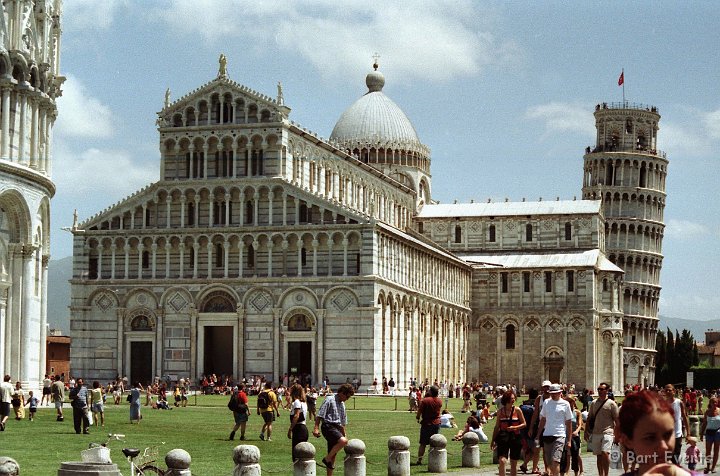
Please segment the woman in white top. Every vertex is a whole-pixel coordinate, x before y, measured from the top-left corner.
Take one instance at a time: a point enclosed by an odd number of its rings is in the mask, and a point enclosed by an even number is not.
[[[308,432],[306,424],[308,411],[304,388],[298,384],[294,384],[290,389],[290,395],[292,403],[290,411],[290,425],[287,436],[292,440],[292,460],[295,461],[295,446],[299,443],[308,441]]]

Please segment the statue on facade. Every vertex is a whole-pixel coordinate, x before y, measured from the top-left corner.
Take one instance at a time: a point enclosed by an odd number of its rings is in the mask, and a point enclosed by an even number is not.
[[[277,100],[276,100],[279,105],[283,105],[284,103],[284,98],[283,93],[282,86],[281,82],[278,82],[277,87]]]
[[[219,66],[218,77],[227,77],[227,59],[225,55],[221,53],[219,59]]]
[[[164,106],[165,108],[169,107],[170,103],[170,99],[171,95],[170,88],[167,88],[165,93]]]

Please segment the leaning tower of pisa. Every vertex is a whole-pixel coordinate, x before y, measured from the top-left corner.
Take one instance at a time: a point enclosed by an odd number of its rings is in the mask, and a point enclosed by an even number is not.
[[[623,289],[624,383],[650,385],[654,383],[655,363],[655,345],[658,323],[659,281],[662,262],[662,241],[664,230],[665,187],[668,161],[666,155],[657,148],[657,135],[660,116],[657,107],[625,102],[621,103],[605,103],[597,105],[594,114],[596,122],[596,142],[594,147],[588,147],[584,156],[583,199],[602,199],[605,218],[605,252],[609,259],[625,271]]]

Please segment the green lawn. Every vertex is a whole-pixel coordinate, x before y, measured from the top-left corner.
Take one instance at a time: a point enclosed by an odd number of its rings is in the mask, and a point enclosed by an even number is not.
[[[75,435],[72,423],[72,409],[65,408],[65,420],[62,424],[55,421],[54,408],[40,408],[34,422],[9,420],[6,431],[0,434],[0,455],[15,458],[20,465],[22,475],[55,475],[62,461],[79,461],[81,452],[91,442],[102,442],[107,433],[121,433],[126,435],[125,442],[111,442],[113,460],[125,475],[129,474],[129,468],[120,451],[123,447],[143,447],[160,444],[161,461],[164,468],[164,455],[173,448],[183,448],[192,455],[192,473],[199,475],[230,475],[233,469],[232,448],[242,442],[260,447],[263,473],[291,475],[290,441],[286,436],[289,425],[289,413],[284,410],[274,426],[273,442],[259,441],[259,432],[262,425],[261,417],[253,413],[248,424],[245,442],[227,440],[232,424],[232,415],[226,407],[227,397],[211,396],[190,397],[190,405],[186,408],[176,408],[171,411],[153,410],[143,406],[143,419],[140,425],[130,425],[128,404],[106,406],[106,428],[91,428],[91,435]],[[387,474],[387,441],[390,436],[404,435],[410,438],[412,460],[416,458],[419,434],[419,429],[413,414],[407,411],[407,400],[403,398],[357,396],[347,402],[349,423],[347,436],[365,441],[368,475]],[[451,471],[460,466],[462,443],[448,441],[448,466]],[[461,399],[450,399],[449,408],[455,415],[459,425],[464,424],[466,414],[460,414]],[[317,448],[317,462],[327,453],[325,439],[310,436],[310,440]],[[488,443],[480,445],[483,465],[492,464]],[[412,474],[425,474],[424,467],[412,467]],[[450,440],[455,430],[443,429],[443,434]],[[343,474],[340,457],[335,474]],[[494,423],[486,428],[486,433],[491,433]],[[255,400],[251,397],[250,406],[254,408]]]

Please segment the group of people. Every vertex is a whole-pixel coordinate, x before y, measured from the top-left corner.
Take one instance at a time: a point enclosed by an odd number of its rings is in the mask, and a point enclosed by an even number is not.
[[[336,456],[348,443],[345,429],[347,418],[344,402],[354,395],[355,389],[351,383],[342,384],[335,393],[327,393],[322,405],[316,413],[317,390],[308,385],[304,386],[298,382],[291,385],[287,392],[289,405],[285,406],[273,388],[271,382],[265,382],[264,387],[258,394],[256,405],[256,413],[263,418],[263,424],[259,438],[263,441],[272,441],[273,424],[280,415],[280,409],[284,407],[289,410],[289,424],[287,436],[291,441],[291,453],[293,462],[296,458],[295,448],[299,443],[308,441],[309,435],[307,423],[314,421],[313,436],[318,437],[322,434],[327,442],[328,453],[321,461],[329,476],[333,474]],[[245,440],[246,426],[251,413],[248,403],[248,398],[245,385],[241,383],[232,393],[228,406],[233,413],[234,425],[228,438],[232,441],[240,430],[240,440]]]

